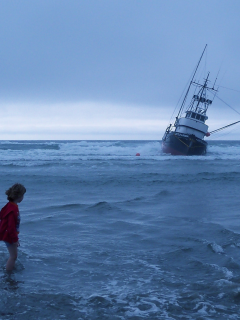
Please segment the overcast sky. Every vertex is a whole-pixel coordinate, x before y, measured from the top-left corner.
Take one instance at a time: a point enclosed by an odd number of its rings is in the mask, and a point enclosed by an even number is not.
[[[219,96],[231,106],[240,112],[240,17],[240,0],[71,0],[0,0],[0,139],[161,139],[179,99],[206,44],[208,44],[207,53],[203,60],[204,72],[210,71],[210,78],[213,83],[218,73]],[[210,131],[240,119],[240,115],[234,112],[219,100],[216,99],[208,113],[209,119],[207,123]],[[240,139],[240,126],[228,132],[221,139]]]

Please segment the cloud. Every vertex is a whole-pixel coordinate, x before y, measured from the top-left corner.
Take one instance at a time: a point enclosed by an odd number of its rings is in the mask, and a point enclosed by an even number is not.
[[[233,1],[232,5],[216,0],[175,1],[153,0],[133,0],[129,1],[115,0],[98,1],[94,0],[83,1],[73,0],[69,1],[47,0],[36,1],[26,0],[17,1],[0,1],[0,39],[1,43],[0,78],[0,132],[3,139],[161,139],[173,110],[195,66],[206,43],[208,43],[207,56],[202,60],[200,82],[210,70],[211,85],[218,74],[217,84],[222,84],[219,93],[222,99],[238,110],[240,74],[239,69],[240,44],[238,32],[240,1]],[[208,114],[210,131],[235,121],[236,115],[216,99]],[[227,90],[222,87],[232,88],[238,91]],[[208,23],[203,25],[203,17]],[[236,131],[232,137],[238,137]]]
[[[29,99],[39,102],[47,98],[53,102],[70,101],[113,101],[117,103],[155,105],[166,104],[174,104],[198,60],[205,44],[209,44],[209,52],[205,71],[211,71],[211,78],[216,76],[220,67],[224,61],[219,77],[220,80],[227,67],[228,73],[222,85],[234,88],[239,81],[239,73],[236,67],[239,63],[239,33],[236,29],[239,19],[240,1],[233,1],[233,5],[215,0],[175,1],[154,0],[132,1],[114,0],[97,1],[92,0],[84,1],[73,0],[69,1],[45,0],[38,1],[26,0],[14,1],[0,1],[0,39],[1,43],[0,78],[0,97],[9,101],[12,99],[25,101]],[[203,25],[203,19],[209,22]]]
[[[172,106],[153,106],[129,104],[119,104],[107,102],[79,101],[79,102],[47,103],[38,103],[34,102],[22,103],[0,103],[0,139],[5,140],[107,140],[161,140],[167,126],[173,111]],[[234,112],[228,109],[218,109],[218,106],[211,106],[208,112],[209,118],[206,123],[211,131],[238,120]],[[210,139],[239,139],[240,126],[237,125],[217,134],[212,135]],[[170,122],[174,123],[174,116]]]
[[[86,101],[75,103],[38,104],[32,103],[18,104],[16,103],[2,104],[0,114],[0,131],[1,139],[50,139],[65,139],[80,140],[84,139],[97,140],[120,139],[133,140],[137,139],[148,140],[160,140],[167,125],[169,115],[164,112],[165,108],[144,106],[128,105],[118,105],[110,103],[103,103]]]

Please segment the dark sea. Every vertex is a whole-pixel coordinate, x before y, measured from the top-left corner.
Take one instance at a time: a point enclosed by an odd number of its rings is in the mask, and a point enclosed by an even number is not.
[[[27,189],[24,200],[19,206],[21,215],[19,256],[14,273],[9,276],[5,271],[5,264],[8,256],[5,244],[0,241],[0,319],[26,320],[31,319],[135,320],[140,319],[195,319],[240,319],[240,141],[210,141],[207,156],[171,156],[162,153],[160,141],[0,141],[0,203],[2,208],[6,202],[5,190],[16,182],[24,184]]]

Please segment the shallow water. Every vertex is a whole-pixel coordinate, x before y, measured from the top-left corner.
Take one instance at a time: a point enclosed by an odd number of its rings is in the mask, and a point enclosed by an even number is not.
[[[170,156],[162,154],[159,141],[2,141],[0,145],[0,186],[2,207],[6,202],[4,192],[14,182],[21,182],[28,188],[24,201],[19,205],[22,219],[21,225],[19,257],[14,274],[9,277],[4,270],[7,254],[4,244],[0,243],[1,288],[0,293],[0,319],[132,319],[239,319],[240,289],[240,223],[239,215],[240,141],[210,141],[207,156],[193,157]],[[138,151],[142,156],[136,157]]]

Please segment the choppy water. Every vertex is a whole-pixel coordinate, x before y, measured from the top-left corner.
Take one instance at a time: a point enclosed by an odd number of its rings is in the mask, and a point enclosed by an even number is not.
[[[4,192],[14,182],[23,183],[27,189],[25,200],[19,205],[22,219],[21,225],[19,257],[14,274],[9,278],[4,271],[7,254],[4,244],[0,242],[0,319],[100,319],[195,319],[239,319],[240,295],[240,201],[239,192],[240,170],[240,141],[211,141],[207,156],[193,157],[170,156],[162,154],[159,141],[23,141],[15,142],[1,141],[0,146],[0,193],[1,207],[6,203]],[[138,151],[142,156],[136,157]]]

